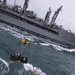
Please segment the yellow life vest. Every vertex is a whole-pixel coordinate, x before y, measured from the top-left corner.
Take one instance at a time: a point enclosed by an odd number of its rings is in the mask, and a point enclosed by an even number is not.
[[[20,40],[21,43],[25,45],[28,44],[29,44],[31,43],[27,41],[27,38],[23,39],[25,40]]]

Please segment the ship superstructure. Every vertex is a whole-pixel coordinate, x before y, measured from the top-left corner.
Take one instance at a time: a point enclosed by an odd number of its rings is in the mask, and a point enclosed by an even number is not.
[[[57,9],[54,14],[52,18],[50,23],[49,24],[49,20],[51,12],[51,8],[49,8],[49,10],[46,15],[44,20],[38,17],[37,16],[33,11],[31,11],[27,10],[28,6],[29,0],[25,0],[25,2],[23,8],[22,8],[19,6],[15,5],[12,7],[7,5],[7,0],[2,0],[4,1],[0,1],[0,21],[1,23],[5,23],[5,24],[13,26],[18,28],[22,30],[24,30],[30,33],[35,35],[46,39],[50,39],[52,41],[56,43],[59,43],[65,47],[67,47],[74,48],[75,46],[75,34],[71,32],[67,32],[69,31],[63,29],[62,26],[58,26],[55,22],[58,15],[62,8],[62,6]]]

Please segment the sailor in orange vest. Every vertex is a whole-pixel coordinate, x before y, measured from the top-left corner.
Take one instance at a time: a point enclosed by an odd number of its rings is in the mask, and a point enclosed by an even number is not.
[[[29,39],[26,38],[22,40],[19,41],[23,44],[26,45],[26,44],[30,44],[30,42],[26,41]]]

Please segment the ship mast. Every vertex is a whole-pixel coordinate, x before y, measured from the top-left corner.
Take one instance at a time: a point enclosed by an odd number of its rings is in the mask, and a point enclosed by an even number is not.
[[[3,0],[2,4],[5,5],[6,5],[7,0]]]
[[[51,12],[51,8],[49,8],[49,12],[48,10],[45,17],[45,22],[48,23],[49,21],[50,16]]]
[[[60,12],[63,6],[62,6],[58,8],[56,12],[55,10],[55,12],[49,25],[49,26],[53,25],[56,20],[57,17],[59,13],[59,10]]]
[[[25,0],[23,8],[22,14],[25,14],[28,7],[29,0]]]
[[[14,7],[16,4],[16,0],[14,2]]]

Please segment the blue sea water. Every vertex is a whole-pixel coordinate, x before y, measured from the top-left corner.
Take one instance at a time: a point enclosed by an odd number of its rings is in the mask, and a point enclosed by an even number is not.
[[[67,49],[59,46],[52,43],[50,43],[44,39],[42,39],[33,35],[26,33],[28,32],[18,30],[18,29],[8,26],[4,24],[0,24],[0,75],[35,75],[34,72],[37,71],[38,74],[35,74],[38,75],[75,75],[75,49]],[[29,61],[28,62],[27,64],[20,63],[18,62],[14,62],[10,60],[10,54],[15,51],[20,52],[25,56],[25,55],[28,56]],[[18,46],[17,44],[19,43],[19,40],[25,38],[23,37],[27,37],[30,42],[31,42],[30,47],[26,47],[22,45]]]

